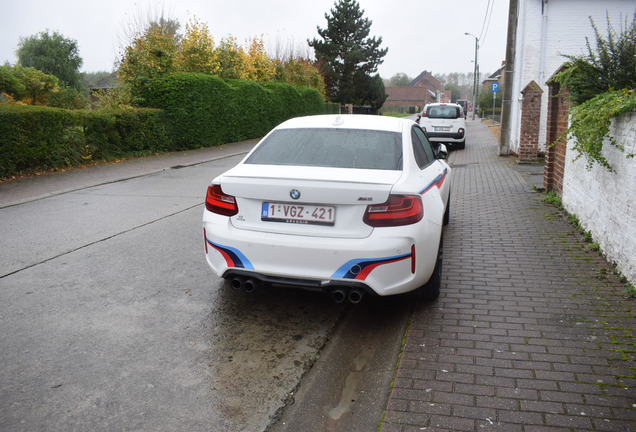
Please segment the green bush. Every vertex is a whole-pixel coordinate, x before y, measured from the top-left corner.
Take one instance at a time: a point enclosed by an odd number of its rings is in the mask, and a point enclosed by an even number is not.
[[[139,95],[141,103],[147,106],[163,110],[166,121],[166,130],[171,142],[171,150],[198,148],[261,137],[284,120],[301,115],[320,114],[324,112],[324,103],[320,94],[317,90],[306,87],[297,87],[282,83],[271,83],[264,87],[251,81],[233,80],[226,81],[214,76],[202,74],[179,73],[161,77],[147,84]]]
[[[326,103],[325,106],[325,113],[328,114],[339,114],[340,107],[339,104],[335,103]]]
[[[141,155],[163,152],[170,146],[167,136],[163,130],[164,121],[161,111],[148,109],[126,110],[109,109],[100,111],[85,113],[83,119],[86,147],[94,159],[107,160],[121,157]]]
[[[70,166],[81,158],[83,145],[82,140],[81,126],[75,113],[69,110],[31,106],[18,106],[2,105],[0,109],[0,177],[7,177],[26,170],[60,168]]]
[[[92,160],[107,160],[124,156],[131,156],[163,151],[169,146],[163,127],[163,119],[160,111],[147,109],[139,110],[83,111],[36,106],[0,105],[0,178],[5,178],[24,173],[30,173],[43,170],[52,170],[81,165]]]
[[[250,81],[232,80],[226,81],[210,75],[181,73],[162,77],[147,84],[135,97],[146,106],[159,109],[104,109],[96,111],[62,109],[36,106],[0,105],[0,178],[7,178],[18,174],[50,169],[58,169],[80,165],[92,160],[104,160],[169,151],[206,147],[249,139],[262,137],[278,124],[292,117],[325,113],[323,98],[317,90],[307,87],[297,87],[282,83],[274,83],[263,86]]]
[[[553,81],[568,89],[572,104],[570,123],[568,130],[556,140],[566,140],[568,136],[575,136],[573,151],[578,152],[577,159],[582,156],[586,158],[589,171],[596,163],[612,172],[614,169],[603,155],[603,146],[605,141],[621,150],[625,150],[610,133],[612,119],[622,114],[633,111],[636,107],[636,12],[629,23],[627,19],[619,34],[615,31],[607,17],[608,32],[607,39],[603,38],[591,18],[590,19],[596,38],[596,52],[592,49],[589,39],[586,38],[588,54],[580,56],[566,55],[569,60],[567,67],[552,78]],[[634,152],[626,153],[627,158],[634,157]]]
[[[615,90],[636,88],[636,12],[630,22],[626,19],[618,34],[614,29],[607,15],[607,39],[602,36],[591,17],[590,21],[595,34],[596,44],[597,49],[593,50],[590,41],[586,36],[587,55],[566,55],[568,68],[562,71],[553,77],[554,81],[568,88],[573,105],[579,105],[593,98],[602,93]]]

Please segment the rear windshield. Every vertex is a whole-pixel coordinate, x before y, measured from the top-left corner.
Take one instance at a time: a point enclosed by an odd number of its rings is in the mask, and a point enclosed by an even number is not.
[[[396,132],[350,129],[304,128],[306,129],[282,129],[272,132],[244,163],[255,164],[326,167],[389,170],[402,170],[402,151],[401,134]]]
[[[455,119],[460,117],[460,107],[452,106],[430,106],[427,111],[426,116],[432,118],[442,118]]]

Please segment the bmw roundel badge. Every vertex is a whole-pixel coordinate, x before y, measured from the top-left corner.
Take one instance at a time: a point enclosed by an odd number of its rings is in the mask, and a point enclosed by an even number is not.
[[[290,197],[295,200],[299,199],[301,195],[300,191],[296,190],[297,189],[292,189],[290,192]]]

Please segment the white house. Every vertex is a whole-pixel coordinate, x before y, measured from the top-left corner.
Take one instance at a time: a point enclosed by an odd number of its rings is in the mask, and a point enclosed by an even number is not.
[[[618,32],[625,27],[626,20],[630,24],[636,10],[636,0],[518,0],[518,15],[515,45],[515,53],[510,114],[510,136],[507,144],[513,153],[518,154],[521,134],[522,106],[522,91],[533,81],[539,85],[545,96],[541,101],[541,117],[538,141],[540,151],[546,151],[547,124],[548,90],[546,82],[567,59],[563,55],[576,55],[587,54],[586,36],[594,51],[596,47],[595,33],[590,20],[590,16],[603,38],[607,39],[608,17],[614,30]]]

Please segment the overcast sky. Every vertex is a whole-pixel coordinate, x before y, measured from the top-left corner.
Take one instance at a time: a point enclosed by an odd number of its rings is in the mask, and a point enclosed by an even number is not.
[[[306,45],[306,40],[318,37],[317,26],[325,28],[327,23],[324,15],[333,8],[336,0],[244,0],[240,1],[212,0],[0,0],[3,19],[0,28],[0,64],[16,62],[15,51],[20,39],[49,29],[77,41],[83,64],[81,70],[85,72],[112,71],[128,29],[136,22],[149,16],[158,17],[163,9],[164,16],[177,19],[181,24],[181,32],[185,31],[185,23],[193,16],[207,24],[216,42],[229,35],[236,37],[239,43],[244,44],[246,39],[262,35],[267,49],[271,52],[278,45]],[[480,37],[479,62],[481,74],[497,71],[505,57],[508,8],[508,0],[359,0],[364,16],[372,21],[371,36],[383,37],[382,47],[390,49],[378,71],[384,79],[402,72],[413,78],[425,70],[438,74],[453,72],[472,72],[474,66],[475,38],[464,34],[467,32]]]

